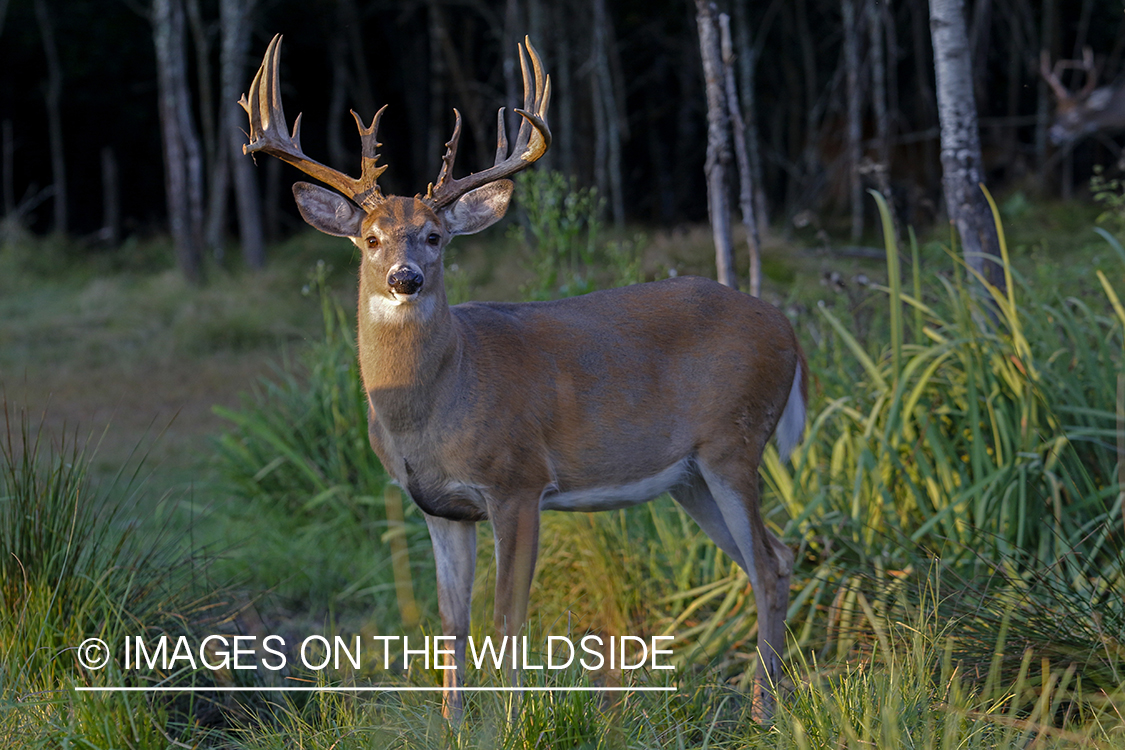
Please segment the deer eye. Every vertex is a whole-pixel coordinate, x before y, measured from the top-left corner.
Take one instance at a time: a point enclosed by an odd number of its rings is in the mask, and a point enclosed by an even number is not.
[[[438,233],[433,232],[428,235],[427,240],[428,244],[432,246],[437,246],[440,242],[441,237]]]
[[[373,249],[378,247],[381,244],[378,238],[374,236],[368,236],[366,239],[366,243],[368,247]]]

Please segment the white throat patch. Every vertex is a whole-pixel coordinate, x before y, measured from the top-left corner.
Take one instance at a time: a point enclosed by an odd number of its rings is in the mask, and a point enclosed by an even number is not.
[[[433,313],[437,299],[432,293],[421,298],[410,299],[390,297],[376,293],[368,296],[368,312],[372,321],[379,324],[401,324],[409,321],[428,318]]]

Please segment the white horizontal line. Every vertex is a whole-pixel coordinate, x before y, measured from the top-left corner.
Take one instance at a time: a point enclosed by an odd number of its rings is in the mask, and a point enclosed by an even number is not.
[[[447,689],[442,687],[390,687],[368,686],[344,687],[283,686],[276,687],[223,686],[207,687],[192,686],[186,687],[156,686],[150,687],[123,686],[119,687],[107,686],[77,686],[73,689],[77,692],[441,692]],[[472,692],[667,692],[676,691],[676,687],[458,687],[455,691]]]

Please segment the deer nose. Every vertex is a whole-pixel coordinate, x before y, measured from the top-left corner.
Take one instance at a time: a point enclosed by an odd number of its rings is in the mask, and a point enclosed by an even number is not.
[[[409,266],[399,266],[391,270],[387,280],[388,285],[392,290],[400,294],[407,295],[411,295],[417,293],[422,287],[424,283],[424,276],[417,270]]]

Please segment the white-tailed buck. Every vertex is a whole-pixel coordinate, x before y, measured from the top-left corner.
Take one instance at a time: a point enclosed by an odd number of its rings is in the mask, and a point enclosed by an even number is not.
[[[1083,51],[1083,60],[1059,60],[1052,67],[1047,51],[1041,51],[1040,72],[1056,97],[1056,114],[1049,131],[1050,140],[1056,144],[1064,144],[1101,130],[1117,130],[1125,128],[1125,87],[1118,85],[1097,86],[1098,72],[1091,49],[1087,47]],[[1069,68],[1083,71],[1085,77],[1082,89],[1074,94],[1062,84],[1060,71]]]
[[[460,179],[452,176],[461,126],[459,113],[436,183],[414,198],[383,195],[377,184],[379,110],[369,128],[355,115],[362,139],[362,177],[353,179],[304,156],[299,141],[300,117],[289,135],[279,93],[278,60],[280,37],[274,37],[243,105],[250,117],[250,152],[279,157],[340,192],[298,182],[293,191],[303,219],[323,233],[349,238],[361,251],[358,316],[359,359],[369,404],[369,441],[386,469],[425,513],[435,552],[442,631],[455,637],[455,668],[445,672],[444,712],[459,718],[476,551],[476,523],[491,521],[496,553],[495,626],[502,635],[516,635],[525,622],[538,547],[540,513],[545,510],[592,511],[625,508],[669,492],[727,555],[746,571],[756,596],[761,659],[754,696],[759,717],[769,719],[774,706],[773,686],[779,678],[793,553],[768,531],[759,513],[758,469],[763,450],[776,427],[779,451],[786,457],[804,433],[807,369],[792,327],[782,313],[765,302],[705,279],[682,277],[549,302],[447,304],[441,252],[454,236],[479,232],[504,217],[514,185],[507,178],[542,157],[552,140],[546,120],[551,85],[529,43],[530,71],[521,46],[525,100],[519,132],[510,156],[501,108],[496,161],[492,167]]]

